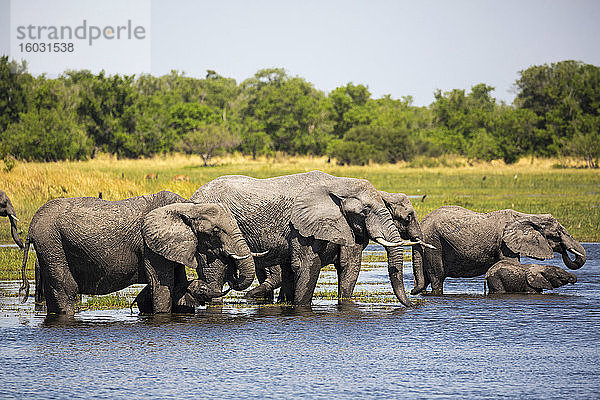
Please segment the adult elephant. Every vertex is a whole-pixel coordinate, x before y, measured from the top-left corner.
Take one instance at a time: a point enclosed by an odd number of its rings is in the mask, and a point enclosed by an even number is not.
[[[422,234],[414,207],[407,196],[402,193],[390,193],[383,191],[378,191],[381,196],[386,207],[390,213],[403,241],[408,244],[412,244],[415,250],[428,245],[422,242]],[[368,243],[368,239],[354,245],[348,246],[339,245],[337,251],[338,255],[334,258],[334,264],[338,277],[338,299],[349,299],[352,295],[361,269],[362,253]],[[268,273],[266,278],[259,277],[259,285],[247,293],[246,298],[262,298],[273,299],[272,290],[277,285],[273,283],[273,277],[278,274],[267,267]],[[288,298],[293,298],[287,292],[294,286],[283,281],[284,289],[280,291],[280,301],[284,301]]]
[[[218,204],[194,204],[174,193],[164,192],[117,201],[108,201],[92,197],[56,199],[44,204],[33,217],[25,244],[22,268],[23,286],[26,301],[29,290],[25,269],[30,243],[34,245],[39,263],[39,278],[36,282],[36,293],[43,290],[48,313],[73,314],[77,294],[107,294],[137,283],[148,283],[151,302],[142,302],[146,307],[142,312],[164,313],[174,311],[190,311],[190,300],[202,301],[223,295],[221,289],[202,282],[188,282],[184,266],[196,267],[199,253],[226,260],[235,259],[239,276],[229,284],[236,290],[244,290],[253,282],[255,270],[250,251],[233,217],[228,209]],[[209,276],[220,272],[204,271]]]
[[[266,252],[266,256],[255,259],[259,281],[268,283],[270,290],[283,283],[282,291],[292,297],[287,299],[298,305],[310,305],[320,271],[323,266],[334,263],[339,267],[346,265],[345,258],[355,256],[352,251],[345,253],[339,250],[360,250],[371,239],[384,245],[388,253],[388,270],[393,290],[399,301],[406,306],[410,306],[404,287],[402,273],[402,238],[381,195],[368,181],[361,179],[337,177],[318,171],[263,179],[258,179],[245,176],[223,176],[205,184],[196,191],[190,199],[196,202],[222,202],[230,208],[251,249],[257,252]],[[350,271],[338,269],[338,274],[343,277]]]
[[[525,264],[516,263],[510,260],[502,260],[493,265],[486,273],[485,278],[490,294],[513,293],[542,293],[544,289],[549,290],[560,287],[567,284],[573,284],[577,282],[577,275],[566,271],[559,267],[551,265]]]
[[[21,248],[24,246],[18,234],[17,219],[16,213],[11,201],[4,191],[0,191],[0,216],[9,218],[11,226],[11,234],[13,239],[17,245]]]
[[[415,286],[411,293],[416,294],[423,291],[431,282],[432,294],[442,294],[445,277],[473,277],[485,274],[497,262],[503,260],[519,263],[521,255],[541,260],[553,258],[553,252],[560,253],[566,266],[571,269],[581,268],[586,260],[586,253],[582,245],[574,239],[558,221],[549,214],[525,214],[509,209],[486,213],[479,213],[457,206],[445,206],[431,212],[420,222],[425,241],[433,245],[437,249],[425,249],[423,262],[414,264],[423,266],[414,270]],[[575,260],[570,259],[569,252],[575,255]]]

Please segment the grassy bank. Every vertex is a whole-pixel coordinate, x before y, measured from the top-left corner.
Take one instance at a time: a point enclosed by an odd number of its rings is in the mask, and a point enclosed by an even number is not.
[[[48,200],[58,197],[96,196],[102,191],[104,199],[115,200],[169,189],[187,198],[201,185],[219,176],[227,174],[242,174],[263,178],[318,169],[335,175],[366,178],[381,190],[427,196],[424,201],[412,199],[420,218],[442,205],[459,205],[481,212],[510,208],[529,213],[552,213],[579,241],[600,241],[600,174],[597,170],[554,168],[555,160],[535,160],[525,159],[516,164],[508,166],[498,162],[471,164],[461,159],[446,159],[443,166],[427,167],[428,161],[409,165],[337,166],[324,158],[301,158],[279,157],[255,160],[238,156],[217,159],[213,167],[203,167],[201,157],[173,156],[139,160],[118,160],[104,156],[85,162],[19,163],[10,171],[6,171],[0,161],[0,188],[10,196],[20,219],[20,227],[26,235],[29,222],[37,209]],[[3,217],[0,221],[0,243],[11,243],[8,220]]]

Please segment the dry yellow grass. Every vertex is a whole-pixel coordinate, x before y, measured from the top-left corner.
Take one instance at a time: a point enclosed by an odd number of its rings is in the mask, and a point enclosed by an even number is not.
[[[576,160],[523,159],[512,165],[505,165],[502,161],[484,162],[472,162],[458,157],[446,157],[429,163],[447,166],[413,167],[419,163],[407,163],[359,166],[340,166],[328,162],[326,157],[291,157],[279,154],[273,157],[261,157],[256,160],[236,154],[213,159],[214,166],[204,168],[201,157],[178,155],[137,160],[118,160],[107,155],[83,162],[29,163],[18,162],[12,171],[6,171],[0,161],[0,188],[10,196],[20,219],[21,227],[25,232],[35,211],[48,200],[59,197],[97,196],[101,191],[105,199],[114,200],[166,190],[188,197],[201,185],[221,175],[240,174],[263,178],[318,169],[335,175],[365,178],[371,181],[378,189],[415,195],[428,195],[424,202],[414,199],[413,203],[420,217],[443,205],[453,204],[484,212],[505,208],[513,208],[523,212],[538,213],[551,213],[578,239],[584,241],[600,241],[600,173],[596,170],[576,168],[561,169],[553,168],[556,164],[576,166]],[[10,242],[9,226],[7,219],[0,219],[0,243]],[[178,175],[186,178],[173,180]]]

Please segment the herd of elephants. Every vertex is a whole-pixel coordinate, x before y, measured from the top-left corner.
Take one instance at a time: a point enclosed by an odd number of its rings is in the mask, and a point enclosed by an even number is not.
[[[537,293],[577,281],[576,275],[555,266],[519,263],[521,255],[541,260],[552,258],[557,251],[569,269],[580,269],[586,261],[586,251],[551,214],[527,214],[508,209],[487,213],[474,212],[458,206],[444,206],[430,213],[419,223],[415,210],[406,194],[378,191],[368,180],[334,176],[317,171],[263,179],[237,175],[220,177],[203,185],[188,199],[168,191],[116,201],[87,197],[54,199],[43,205],[33,216],[24,244],[19,237],[15,210],[6,194],[0,190],[0,215],[10,219],[13,240],[23,249],[22,286],[23,302],[29,297],[29,284],[25,272],[30,244],[34,246],[37,256],[35,267],[35,304],[45,303],[48,314],[73,314],[79,294],[108,294],[135,284],[147,284],[134,299],[141,313],[193,313],[197,306],[225,295],[228,290],[245,291],[257,277],[259,285],[245,293],[246,298],[274,302],[274,289],[280,288],[278,301],[310,306],[321,268],[334,263],[338,278],[338,298],[351,298],[361,267],[361,254],[371,240],[383,245],[387,252],[389,279],[395,295],[404,306],[411,306],[403,283],[403,246],[412,245],[414,286],[410,294],[423,293],[430,284],[432,294],[443,294],[444,278],[485,276],[490,293]],[[196,268],[198,279],[188,280],[184,266]]]

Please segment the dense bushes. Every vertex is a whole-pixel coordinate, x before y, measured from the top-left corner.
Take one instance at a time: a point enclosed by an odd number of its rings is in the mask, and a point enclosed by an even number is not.
[[[550,156],[571,155],[585,159],[589,166],[598,166],[599,149],[600,68],[572,61],[533,67],[521,72],[516,84],[517,96],[513,105],[499,103],[491,96],[494,88],[482,83],[472,87],[470,92],[460,89],[435,93],[435,101],[428,107],[413,107],[411,98],[393,99],[389,96],[373,99],[367,87],[350,83],[334,90],[327,95],[302,78],[289,76],[283,69],[264,69],[242,83],[208,70],[204,80],[186,77],[176,72],[161,77],[94,74],[88,71],[67,71],[58,78],[33,77],[26,72],[26,66],[1,57],[0,63],[0,119],[0,156],[42,161],[86,159],[101,151],[120,157],[135,158],[177,151],[202,154],[206,162],[215,154],[224,151],[240,151],[255,156],[275,153],[327,155],[344,164],[358,164],[409,161],[416,156],[438,156],[447,153],[485,160],[502,158],[510,164],[524,155]]]

